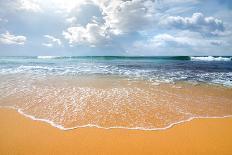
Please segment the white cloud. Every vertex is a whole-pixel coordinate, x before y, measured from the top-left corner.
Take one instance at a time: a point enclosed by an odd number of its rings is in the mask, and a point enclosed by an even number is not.
[[[149,43],[154,45],[155,46],[160,47],[158,46],[162,46],[164,47],[168,44],[172,44],[176,46],[193,45],[195,45],[197,41],[192,38],[187,37],[183,36],[179,36],[175,37],[171,35],[167,34],[160,34],[153,37],[153,38],[149,40]]]
[[[11,13],[16,13],[14,12],[20,13],[19,11],[31,12],[38,13],[36,12],[41,12],[44,10],[41,8],[41,4],[40,2],[42,1],[38,0],[3,0],[5,1],[1,0],[0,1],[0,14],[1,12],[7,15]]]
[[[155,50],[165,48],[163,49],[167,49],[171,47],[174,48],[175,46],[175,48],[179,47],[180,48],[192,46],[199,45],[199,43],[202,43],[199,41],[201,40],[195,39],[200,37],[195,35],[194,38],[192,35],[191,37],[187,36],[179,35],[181,34],[176,35],[176,36],[165,33],[164,34],[160,34],[156,35],[149,39],[145,41],[138,41],[133,44],[133,47],[136,49],[143,49],[145,50],[150,49]]]
[[[73,16],[66,19],[67,24],[68,23],[72,25],[73,25],[77,22],[77,18]]]
[[[155,1],[153,0],[93,0],[94,4],[88,0],[88,3],[79,4],[78,7],[73,7],[69,12],[73,14],[65,20],[72,25],[63,32],[64,38],[68,40],[70,45],[81,44],[86,44],[92,46],[104,45],[110,41],[114,43],[114,39],[120,35],[126,35],[132,32],[140,32],[149,33],[152,29],[157,28],[160,19],[164,19],[159,23],[168,27],[179,29],[192,31],[192,33],[188,32],[191,36],[163,34],[161,35],[157,35],[144,42],[137,42],[134,46],[138,46],[146,48],[153,49],[157,47],[161,48],[165,48],[166,45],[175,47],[180,49],[187,46],[194,47],[199,45],[203,46],[202,42],[206,43],[210,46],[215,45],[213,46],[224,44],[220,41],[216,40],[211,41],[203,38],[201,34],[194,32],[200,32],[203,34],[209,34],[214,35],[224,33],[224,25],[222,20],[212,17],[206,17],[201,13],[194,13],[191,17],[167,16],[169,13],[165,12],[170,8],[165,8],[164,4],[177,6],[189,3],[192,4],[198,4],[199,0],[176,1],[172,0]],[[94,21],[94,13],[90,19],[89,8],[94,8],[98,6],[102,16],[95,18],[103,20]],[[87,24],[82,24],[77,17],[81,16],[84,17],[83,13],[89,17],[85,19],[89,18]],[[84,4],[85,7],[80,7]],[[80,8],[82,9],[75,9]]]
[[[96,1],[96,2],[102,10],[103,18],[105,21],[105,25],[115,34],[121,34],[136,31],[142,30],[142,29],[146,28],[154,22],[154,12],[155,2],[151,0],[143,1],[145,0],[132,0],[128,1],[118,0],[111,0],[113,1],[108,0],[102,1],[100,0]]]
[[[150,0],[146,1],[142,0],[133,0],[129,1],[119,0],[95,0],[93,5],[89,2],[90,3],[83,5],[86,6],[81,9],[76,9],[80,11],[72,11],[74,10],[69,11],[74,15],[66,20],[73,25],[63,32],[64,37],[68,40],[71,45],[76,44],[88,44],[92,46],[106,44],[112,36],[116,35],[129,33],[132,32],[136,32],[144,29],[153,25],[155,12],[154,14],[155,1]],[[85,23],[79,16],[79,12],[82,12],[81,16],[83,17],[89,18],[88,24],[82,24]],[[95,16],[99,9],[101,11],[100,16]],[[92,7],[92,13],[94,12],[91,17],[91,11],[88,10]],[[84,11],[84,14],[87,16],[82,16]],[[80,26],[73,26],[74,24]]]
[[[137,41],[128,49],[129,53],[132,54],[134,53],[142,55],[188,55],[195,54],[210,53],[212,54],[220,52],[223,49],[229,49],[230,47],[230,41],[229,43],[230,38],[224,39],[226,38],[206,38],[197,32],[183,31],[182,31],[173,35],[165,33],[156,35],[147,40]]]
[[[183,29],[200,32],[207,34],[217,34],[214,32],[223,32],[225,28],[222,20],[212,17],[206,17],[201,13],[194,13],[192,16],[192,17],[171,16],[168,17],[161,21],[161,25],[164,25],[168,27],[173,27],[179,29]]]
[[[92,46],[99,45],[106,41],[109,37],[105,28],[103,25],[99,25],[96,23],[90,23],[85,26],[87,27],[78,26],[80,27],[70,27],[65,31],[63,31],[63,36],[68,40],[70,45],[77,44],[88,44]]]
[[[49,47],[53,47],[53,44],[51,43],[42,43],[43,46]]]
[[[7,23],[8,21],[8,20],[4,18],[0,18],[0,23]]]
[[[42,10],[38,2],[39,1],[33,0],[20,0],[19,3],[19,8],[17,9],[22,10],[24,10],[34,12],[42,12]]]
[[[11,34],[7,31],[7,32],[0,35],[0,42],[1,44],[14,45],[24,45],[27,39],[25,36],[18,36]]]
[[[71,22],[71,24],[73,24],[81,26],[85,26],[89,23],[93,23],[93,20],[97,20],[95,21],[102,23],[104,22],[102,17],[102,11],[97,4],[93,3],[94,2],[90,3],[90,2],[88,3],[80,4],[75,7],[71,10],[67,16],[68,16],[67,20]]]
[[[47,42],[42,44],[44,46],[49,47],[53,47],[54,45],[61,46],[62,45],[61,40],[54,37],[55,36],[48,35],[44,35],[44,36],[47,40]]]

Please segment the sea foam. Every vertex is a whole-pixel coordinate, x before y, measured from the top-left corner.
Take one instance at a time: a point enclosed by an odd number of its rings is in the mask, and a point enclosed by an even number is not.
[[[54,127],[64,131],[72,130],[80,128],[96,128],[108,130],[113,129],[118,129],[135,130],[153,131],[155,131],[166,130],[171,128],[177,125],[192,121],[192,120],[197,119],[214,119],[231,118],[232,116],[232,115],[218,116],[207,116],[191,117],[187,119],[174,122],[165,127],[158,128],[154,128],[136,127],[131,127],[117,126],[107,127],[103,127],[99,125],[93,124],[89,124],[78,126],[70,127],[68,128],[61,125],[57,124],[54,122],[50,120],[46,119],[38,118],[32,115],[27,114],[25,113],[20,109],[14,108],[16,107],[6,106],[0,106],[0,108],[14,109],[15,110],[20,114],[35,121],[39,121],[47,123]]]
[[[62,56],[37,56],[38,59],[49,59],[62,58]]]
[[[231,57],[219,57],[207,56],[203,56],[201,57],[191,57],[191,60],[194,61],[231,61],[232,59]]]

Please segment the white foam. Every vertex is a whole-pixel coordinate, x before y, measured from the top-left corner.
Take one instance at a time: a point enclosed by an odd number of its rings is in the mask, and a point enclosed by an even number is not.
[[[231,56],[230,58],[226,57],[218,57],[209,56],[205,57],[191,57],[191,60],[194,61],[231,61],[232,60]]]
[[[104,127],[94,124],[88,124],[80,126],[77,126],[66,128],[64,126],[56,124],[55,122],[46,119],[36,118],[35,116],[29,115],[25,113],[20,109],[14,108],[16,107],[8,106],[0,106],[0,108],[7,108],[16,110],[21,114],[26,117],[36,121],[46,122],[47,123],[54,127],[64,131],[76,129],[81,128],[93,128],[108,129],[106,130],[113,129],[119,129],[136,130],[153,131],[161,130],[165,130],[171,128],[176,125],[191,121],[195,119],[216,118],[228,118],[232,117],[232,115],[218,116],[207,116],[191,117],[185,120],[183,120],[172,123],[169,125],[165,127],[161,128],[153,128],[135,127],[126,127],[120,126]]]
[[[38,59],[48,59],[61,58],[61,56],[37,56]]]

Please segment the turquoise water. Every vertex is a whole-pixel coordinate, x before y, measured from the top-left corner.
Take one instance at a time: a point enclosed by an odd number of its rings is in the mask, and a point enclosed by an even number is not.
[[[97,75],[110,76],[110,75],[129,78],[130,79],[139,79],[152,81],[156,82],[173,83],[181,81],[190,82],[195,84],[200,83],[215,84],[232,87],[232,64],[231,57],[213,57],[209,56],[205,57],[190,57],[186,56],[170,57],[140,57],[104,56],[71,57],[49,56],[38,56],[36,57],[0,57],[0,75],[27,74],[33,75],[37,77],[42,76],[57,75],[61,76],[70,75]]]

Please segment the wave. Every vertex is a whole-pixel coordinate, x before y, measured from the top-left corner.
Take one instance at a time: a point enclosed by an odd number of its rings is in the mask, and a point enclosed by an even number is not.
[[[152,57],[144,56],[37,56],[37,59],[65,59],[69,58],[74,59],[87,59],[104,60],[118,60],[116,59],[123,60],[179,60],[179,61],[183,60],[188,61],[186,60],[197,61],[231,61],[232,59],[232,57],[214,56],[191,56],[193,57],[187,56],[150,56]]]
[[[223,57],[219,56],[221,57],[206,56],[201,56],[203,57],[190,57],[192,61],[231,61],[232,59],[232,57]]]
[[[143,127],[127,127],[121,126],[103,127],[102,126],[95,124],[89,124],[77,126],[69,127],[68,128],[61,125],[57,124],[54,122],[48,119],[40,118],[38,118],[32,115],[26,114],[26,113],[21,110],[23,109],[12,107],[14,106],[0,106],[0,108],[12,109],[17,111],[20,114],[35,121],[39,121],[47,123],[54,127],[64,131],[72,130],[80,128],[96,128],[109,130],[110,129],[119,129],[134,130],[151,131],[160,131],[169,129],[177,125],[192,121],[192,120],[197,119],[214,119],[231,118],[232,116],[232,115],[216,116],[194,116],[178,121],[172,123],[164,127],[147,128]]]
[[[232,59],[232,57],[228,56],[188,56],[37,56],[35,57],[0,57],[0,59],[11,59],[9,58],[17,59],[15,58],[24,59],[69,59],[92,60],[108,61],[115,60],[129,60],[133,61],[133,60],[137,61],[138,60],[151,61],[162,60],[167,61],[165,60],[189,61],[231,61]]]
[[[62,58],[66,58],[62,56],[37,56],[37,59],[53,59]]]
[[[64,59],[68,58],[75,59],[88,59],[105,60],[116,60],[114,59],[125,60],[123,59],[128,60],[190,60],[190,57],[188,56],[38,56],[35,58],[40,59]]]

